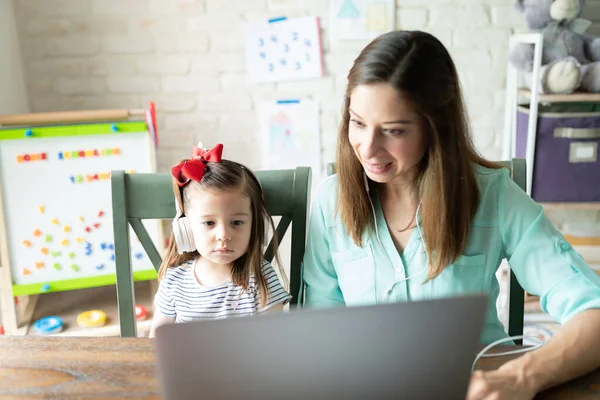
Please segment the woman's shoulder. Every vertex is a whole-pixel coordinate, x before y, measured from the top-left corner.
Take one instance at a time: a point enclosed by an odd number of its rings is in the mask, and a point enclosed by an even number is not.
[[[510,175],[507,168],[493,168],[485,166],[476,163],[474,166],[475,175],[478,186],[483,198],[490,190],[495,192],[508,180],[510,180]]]
[[[335,211],[337,206],[338,192],[338,178],[337,173],[326,178],[320,183],[318,185],[313,196],[313,210],[319,210],[323,217],[326,224],[329,225],[333,224],[336,213]]]
[[[475,216],[474,223],[496,225],[498,222],[499,201],[507,181],[511,180],[508,169],[504,168],[490,168],[479,164],[475,164],[474,169],[477,183],[480,194],[479,205],[478,210]]]

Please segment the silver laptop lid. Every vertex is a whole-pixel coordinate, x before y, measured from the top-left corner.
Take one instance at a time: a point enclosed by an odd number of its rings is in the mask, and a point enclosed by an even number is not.
[[[168,400],[203,399],[259,399],[263,400],[300,399],[464,399],[470,376],[470,371],[479,343],[487,301],[485,296],[466,297],[361,307],[292,311],[294,312],[166,325],[156,329],[156,349],[159,375],[164,398]]]

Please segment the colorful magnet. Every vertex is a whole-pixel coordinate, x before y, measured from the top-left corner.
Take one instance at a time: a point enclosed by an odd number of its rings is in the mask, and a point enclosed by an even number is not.
[[[39,212],[42,214],[44,214],[45,210],[45,207],[42,205],[41,205],[37,207]]]
[[[141,305],[136,305],[135,308],[136,320],[141,321],[141,320],[145,320],[147,317],[147,311],[145,307]]]
[[[50,242],[52,241],[52,236],[50,235],[46,235],[45,238],[45,242],[49,243]]]
[[[68,255],[70,259],[74,259],[76,256],[77,255],[73,252],[70,252]]]
[[[83,216],[79,216],[78,219],[78,220],[83,223],[84,221],[84,220]]]
[[[78,315],[77,320],[78,325],[89,328],[102,326],[106,324],[107,317],[106,313],[100,310],[91,310],[89,311],[85,311]]]
[[[29,269],[25,268],[22,269],[22,274],[25,275],[30,275],[31,273],[31,271]]]
[[[115,260],[115,255],[113,254],[110,256],[110,260],[114,262]]]
[[[94,223],[93,225],[97,230],[100,226],[100,224],[98,223]]]
[[[66,226],[66,224],[63,228],[63,231],[66,233],[70,232],[71,230],[70,226]]]
[[[98,217],[101,218],[104,214],[104,213],[102,210],[98,212]]]
[[[75,272],[78,272],[80,270],[79,266],[75,265],[77,264],[72,264],[71,267]]]
[[[28,240],[22,240],[23,247],[24,246],[29,248],[30,246],[31,248],[31,242]]]
[[[55,225],[59,225],[60,224],[57,218],[53,218],[51,221],[51,223]]]
[[[91,229],[89,226],[85,228],[85,231],[89,233],[90,231],[91,233]]]
[[[34,323],[34,329],[38,334],[43,335],[50,335],[56,333],[61,332],[63,328],[63,322],[61,318],[56,316],[49,316],[40,319]]]
[[[110,243],[109,245],[108,243],[108,249],[112,251],[113,249],[114,251],[114,244]]]
[[[37,269],[39,269],[44,268],[45,264],[44,262],[35,262],[35,265]]]
[[[100,244],[102,250],[106,250],[108,246],[107,243],[103,242],[102,244],[101,242],[101,246]]]
[[[44,247],[43,246],[40,250],[43,255],[48,255],[49,253],[49,252],[48,248]]]
[[[54,263],[53,266],[56,271],[57,269],[57,271],[62,269],[61,265],[58,263]]]
[[[98,270],[102,270],[104,268],[104,264],[100,264],[96,266],[97,271]]]
[[[33,232],[33,236],[38,237],[42,235],[42,233],[39,229],[35,229]]]
[[[50,254],[54,257],[59,257],[61,256],[61,252],[59,251],[55,251]]]
[[[61,245],[65,247],[69,245],[69,240],[67,239],[65,239],[61,241]]]
[[[136,253],[135,256],[135,258],[139,260],[143,258],[143,254],[141,253]]]
[[[79,237],[75,240],[79,243],[81,243],[85,241],[85,239],[81,237]]]
[[[24,132],[24,136],[27,137],[31,137],[33,136],[33,132],[31,128],[29,128]]]
[[[46,283],[42,286],[41,291],[42,293],[46,292],[50,290],[50,285],[47,283]]]
[[[118,132],[118,128],[115,124],[111,124],[110,128],[112,132]]]

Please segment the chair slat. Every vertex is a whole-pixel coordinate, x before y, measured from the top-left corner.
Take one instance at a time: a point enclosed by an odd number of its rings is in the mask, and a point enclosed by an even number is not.
[[[289,216],[283,216],[276,227],[274,236],[277,238],[279,243],[281,243],[281,240],[284,236],[292,220]],[[269,262],[272,262],[274,257],[273,244],[273,240],[271,240],[266,250],[264,255],[264,259]]]
[[[157,272],[159,268],[162,260],[160,255],[141,220],[132,218],[129,222],[152,263]]]
[[[126,183],[124,171],[112,171],[111,176],[112,204],[115,253],[116,273],[116,282],[118,310],[121,332],[121,336],[126,337],[137,337],[137,326],[135,322],[135,298],[133,284],[133,275],[131,265],[129,232],[127,219],[126,194]]]

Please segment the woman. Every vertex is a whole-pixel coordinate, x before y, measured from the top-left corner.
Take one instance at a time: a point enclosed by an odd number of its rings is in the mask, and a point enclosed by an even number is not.
[[[546,345],[506,364],[497,371],[474,373],[469,392],[469,399],[501,398],[530,399],[539,391],[575,377],[600,365],[600,277],[591,270],[546,218],[542,209],[515,184],[505,170],[479,157],[472,143],[456,70],[448,52],[436,38],[424,32],[396,31],[380,36],[362,51],[349,73],[337,150],[337,174],[325,180],[318,189],[312,211],[304,267],[307,306],[359,305],[428,299],[484,292],[495,301],[500,290],[494,273],[505,257],[526,291],[540,296],[542,309],[564,324]],[[482,341],[488,343],[508,337],[497,315],[496,302],[490,300]]]

